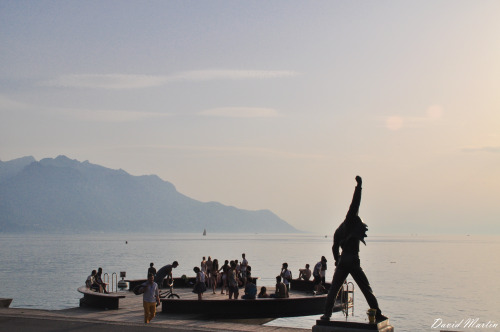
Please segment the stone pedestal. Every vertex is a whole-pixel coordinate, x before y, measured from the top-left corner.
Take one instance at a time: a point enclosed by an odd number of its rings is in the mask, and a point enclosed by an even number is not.
[[[371,331],[386,332],[393,332],[394,328],[389,324],[389,319],[379,322],[376,324],[372,324],[361,322],[334,321],[329,321],[317,320],[316,325],[312,327],[312,332],[367,332]]]

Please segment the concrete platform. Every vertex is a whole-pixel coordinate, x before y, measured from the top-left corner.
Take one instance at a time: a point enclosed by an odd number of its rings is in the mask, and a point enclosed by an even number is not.
[[[126,296],[120,300],[120,308],[115,310],[109,310],[94,308],[82,307],[63,310],[40,310],[16,308],[0,308],[0,332],[9,331],[34,332],[63,331],[90,331],[94,332],[109,331],[123,331],[127,332],[138,331],[240,331],[255,332],[260,331],[279,332],[292,331],[301,332],[310,331],[310,329],[292,329],[283,327],[263,326],[272,319],[227,319],[207,320],[199,315],[191,314],[168,314],[159,312],[149,325],[144,324],[142,300],[142,296],[137,296],[128,291],[118,292]],[[205,293],[204,298],[209,298],[216,295]],[[156,310],[161,311],[160,306]]]

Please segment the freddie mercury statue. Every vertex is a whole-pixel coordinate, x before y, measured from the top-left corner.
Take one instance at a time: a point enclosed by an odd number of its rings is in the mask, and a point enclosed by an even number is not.
[[[361,241],[366,245],[364,238],[366,237],[367,226],[358,215],[361,200],[362,180],[360,176],[356,176],[357,185],[355,189],[352,201],[345,219],[340,225],[334,233],[332,249],[336,267],[331,286],[329,290],[325,307],[325,314],[321,316],[321,320],[330,320],[337,295],[342,287],[345,280],[350,273],[361,290],[371,308],[376,310],[376,321],[382,321],[388,318],[383,316],[379,307],[377,299],[373,293],[368,280],[363,270],[360,265],[359,252],[359,246]],[[340,255],[339,248],[343,249]]]

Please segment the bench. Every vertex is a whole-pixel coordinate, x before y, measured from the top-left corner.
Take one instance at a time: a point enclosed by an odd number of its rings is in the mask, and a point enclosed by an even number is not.
[[[93,307],[103,308],[108,309],[119,309],[119,298],[125,298],[125,295],[121,295],[114,293],[109,293],[109,294],[93,291],[85,286],[78,287],[78,292],[82,293],[83,297],[80,301],[80,307],[87,305]]]

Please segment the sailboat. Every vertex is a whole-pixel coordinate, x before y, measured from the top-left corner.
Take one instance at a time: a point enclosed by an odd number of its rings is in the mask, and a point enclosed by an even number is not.
[[[206,236],[206,229],[204,229],[203,234],[203,236]]]

